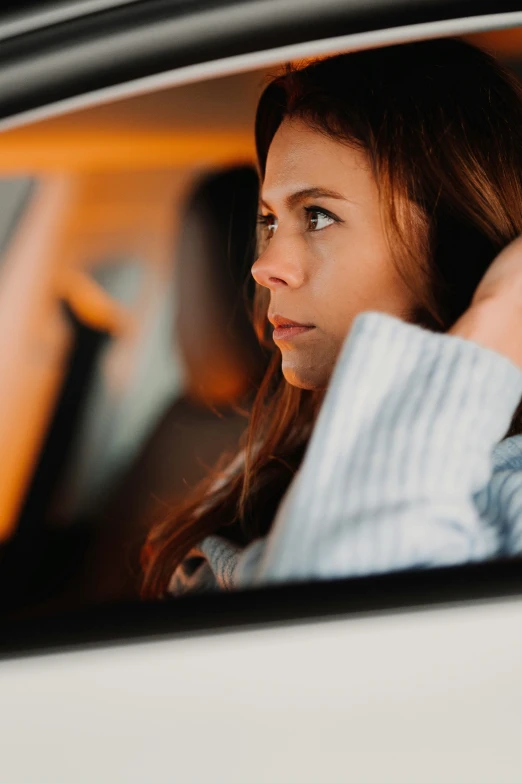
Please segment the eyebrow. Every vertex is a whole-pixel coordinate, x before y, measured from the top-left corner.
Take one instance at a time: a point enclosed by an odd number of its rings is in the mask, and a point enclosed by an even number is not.
[[[301,203],[309,198],[327,198],[348,201],[344,196],[336,191],[317,187],[310,187],[295,192],[288,195],[284,200],[285,205],[288,210],[292,210]],[[262,206],[272,211],[268,203],[263,198],[261,201]]]

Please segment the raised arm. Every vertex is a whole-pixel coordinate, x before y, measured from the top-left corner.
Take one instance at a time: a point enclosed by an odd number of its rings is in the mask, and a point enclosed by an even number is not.
[[[365,313],[357,318],[345,344],[314,431],[304,462],[281,506],[268,539],[251,545],[239,558],[235,579],[239,585],[277,580],[342,577],[415,567],[435,566],[479,559],[495,553],[498,543],[486,530],[472,498],[491,478],[491,451],[505,433],[522,393],[522,371],[502,355],[459,336],[436,334],[383,314]]]

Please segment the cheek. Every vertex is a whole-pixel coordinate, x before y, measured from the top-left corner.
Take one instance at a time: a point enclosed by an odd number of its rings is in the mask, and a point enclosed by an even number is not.
[[[318,315],[318,323],[327,332],[340,339],[345,336],[357,314],[366,310],[375,309],[392,313],[401,312],[408,303],[410,295],[398,273],[387,247],[381,238],[362,238],[355,235],[350,238],[347,234],[343,237],[339,231],[339,237],[332,241],[318,243],[314,250],[314,266],[315,272],[311,281],[311,290]]]

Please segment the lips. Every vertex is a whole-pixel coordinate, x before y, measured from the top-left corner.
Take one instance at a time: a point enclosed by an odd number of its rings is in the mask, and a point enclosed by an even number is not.
[[[269,315],[269,321],[274,326],[273,337],[274,341],[282,341],[290,339],[309,332],[316,327],[313,325],[300,323],[280,315],[275,314],[273,315]]]

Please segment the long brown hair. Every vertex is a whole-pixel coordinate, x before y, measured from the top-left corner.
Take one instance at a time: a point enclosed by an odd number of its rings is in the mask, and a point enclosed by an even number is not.
[[[436,331],[446,331],[468,307],[478,283],[499,251],[522,231],[522,88],[516,77],[485,52],[458,39],[438,39],[340,55],[299,67],[291,67],[268,84],[259,102],[255,128],[259,170],[263,179],[269,146],[281,122],[289,116],[305,120],[313,129],[366,152],[380,191],[384,223],[393,256],[406,284],[414,289],[419,306],[413,321]],[[241,450],[232,462],[227,457],[182,505],[151,531],[143,551],[144,579],[142,592],[145,597],[163,596],[173,571],[192,547],[206,536],[217,531],[245,544],[268,531],[279,503],[303,457],[321,401],[320,393],[292,388],[282,377],[280,355],[270,342],[267,320],[268,291],[258,290],[253,315],[259,339],[272,346],[273,357],[257,394]],[[514,418],[508,435],[522,431],[520,409]]]

